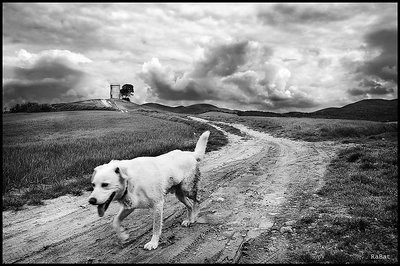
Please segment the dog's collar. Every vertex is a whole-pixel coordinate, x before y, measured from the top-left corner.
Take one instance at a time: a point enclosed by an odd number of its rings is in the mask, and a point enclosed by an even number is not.
[[[128,193],[128,186],[126,186],[125,191],[118,201],[124,205],[124,206],[129,208],[132,207],[132,203],[130,197],[126,197]]]
[[[120,199],[123,199],[127,194],[128,188],[127,185],[124,193],[121,197]]]

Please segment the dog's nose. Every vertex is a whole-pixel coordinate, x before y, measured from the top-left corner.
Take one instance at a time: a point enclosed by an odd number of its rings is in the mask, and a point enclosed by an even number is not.
[[[96,200],[97,202],[96,198],[93,198],[93,197],[89,199],[89,203],[93,205],[96,204]]]

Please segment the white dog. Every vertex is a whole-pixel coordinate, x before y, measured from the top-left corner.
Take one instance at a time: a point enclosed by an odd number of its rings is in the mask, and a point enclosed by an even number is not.
[[[136,208],[151,208],[154,210],[153,231],[151,241],[144,245],[144,248],[149,250],[157,248],[162,227],[164,196],[168,193],[175,193],[176,197],[187,207],[188,215],[188,219],[182,222],[182,226],[188,226],[196,221],[198,212],[197,187],[200,175],[199,167],[199,163],[204,156],[210,132],[206,131],[200,137],[196,145],[194,152],[187,151],[175,150],[159,156],[153,157],[140,157],[130,160],[112,160],[107,164],[101,165],[95,168],[92,176],[92,184],[94,189],[89,198],[89,204],[98,205],[98,215],[102,217],[112,200],[117,200],[122,206],[119,212],[115,217],[113,221],[113,227],[119,238],[123,241],[127,240],[129,236],[121,226],[121,221],[131,213]]]

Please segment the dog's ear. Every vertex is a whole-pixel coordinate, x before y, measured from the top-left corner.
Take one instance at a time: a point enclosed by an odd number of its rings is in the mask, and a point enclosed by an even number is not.
[[[91,182],[93,182],[93,179],[96,173],[96,168],[95,168],[92,174],[91,178]]]
[[[127,169],[124,167],[116,167],[114,171],[115,171],[115,173],[119,175],[121,181],[125,181],[123,180],[127,179],[128,175],[127,174]]]

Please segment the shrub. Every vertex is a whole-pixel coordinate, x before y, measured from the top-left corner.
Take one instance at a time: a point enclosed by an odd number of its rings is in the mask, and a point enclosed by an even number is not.
[[[54,109],[51,105],[47,104],[40,104],[31,102],[27,102],[29,103],[17,104],[11,108],[10,107],[10,111],[11,113],[24,112],[29,112],[27,113],[36,112],[49,112],[54,110]]]
[[[371,182],[370,177],[369,179],[366,175],[362,174],[355,174],[350,176],[351,180],[351,181],[358,182],[365,184],[367,184]]]
[[[351,154],[348,156],[347,162],[354,162],[358,160],[362,155],[360,152],[356,152]]]

